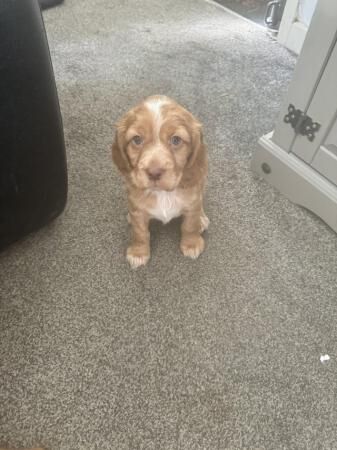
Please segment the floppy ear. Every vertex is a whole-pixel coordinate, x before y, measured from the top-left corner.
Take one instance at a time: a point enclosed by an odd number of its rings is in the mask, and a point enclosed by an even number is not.
[[[197,121],[193,116],[192,119],[191,129],[192,133],[192,151],[189,157],[187,164],[187,168],[193,167],[196,163],[198,161],[204,158],[205,148],[204,149],[202,127],[201,123]]]
[[[131,169],[129,161],[126,152],[125,146],[126,144],[124,136],[126,130],[123,124],[117,124],[117,129],[115,135],[115,139],[112,146],[112,157],[115,164],[121,173],[124,174],[129,173]]]

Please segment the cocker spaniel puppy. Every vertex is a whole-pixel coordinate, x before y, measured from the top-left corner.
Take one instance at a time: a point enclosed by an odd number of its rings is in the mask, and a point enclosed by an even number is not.
[[[193,115],[170,98],[163,96],[151,96],[125,114],[123,118],[118,122],[115,139],[112,148],[113,161],[125,179],[128,196],[129,213],[128,218],[132,228],[132,238],[127,251],[127,259],[133,268],[146,264],[150,257],[150,244],[149,221],[156,218],[166,224],[175,217],[183,216],[180,249],[185,256],[196,258],[201,254],[205,246],[202,234],[208,227],[209,221],[204,212],[203,205],[203,192],[207,174],[207,152],[203,140],[201,124]]]

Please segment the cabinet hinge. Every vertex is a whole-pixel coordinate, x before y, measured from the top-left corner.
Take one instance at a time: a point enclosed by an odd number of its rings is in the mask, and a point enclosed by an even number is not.
[[[315,133],[320,129],[321,125],[317,122],[313,122],[312,118],[303,113],[300,109],[296,109],[294,105],[289,104],[288,109],[288,114],[285,115],[284,120],[285,123],[290,123],[296,134],[300,134],[304,136],[307,136],[308,140],[312,142],[315,138]]]

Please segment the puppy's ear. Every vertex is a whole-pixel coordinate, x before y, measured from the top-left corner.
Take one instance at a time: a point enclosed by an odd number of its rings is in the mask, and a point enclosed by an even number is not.
[[[123,121],[122,121],[116,125],[116,129],[115,138],[112,147],[112,157],[115,164],[121,173],[125,175],[125,174],[129,173],[131,169],[130,164],[126,152],[126,144],[125,137],[126,127]]]
[[[192,150],[191,154],[189,156],[187,163],[187,168],[193,167],[197,162],[201,163],[204,158],[205,150],[203,140],[203,136],[202,127],[201,123],[192,116],[191,122]]]

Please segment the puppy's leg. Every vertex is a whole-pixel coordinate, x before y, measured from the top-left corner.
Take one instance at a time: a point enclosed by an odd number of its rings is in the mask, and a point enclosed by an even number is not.
[[[201,211],[200,224],[201,224],[200,231],[202,233],[208,229],[210,222],[203,209],[202,207]]]
[[[150,257],[150,243],[149,222],[149,218],[146,214],[142,212],[137,211],[129,213],[132,233],[131,243],[127,250],[127,259],[130,264],[132,268],[136,268],[140,266],[145,265],[148,261]]]
[[[201,208],[196,209],[198,210],[188,211],[184,214],[183,221],[181,229],[182,235],[181,239],[180,248],[183,254],[188,257],[195,259],[203,252],[205,245],[204,240],[201,234],[204,229],[202,222],[203,213]],[[206,216],[204,217],[208,220]]]

